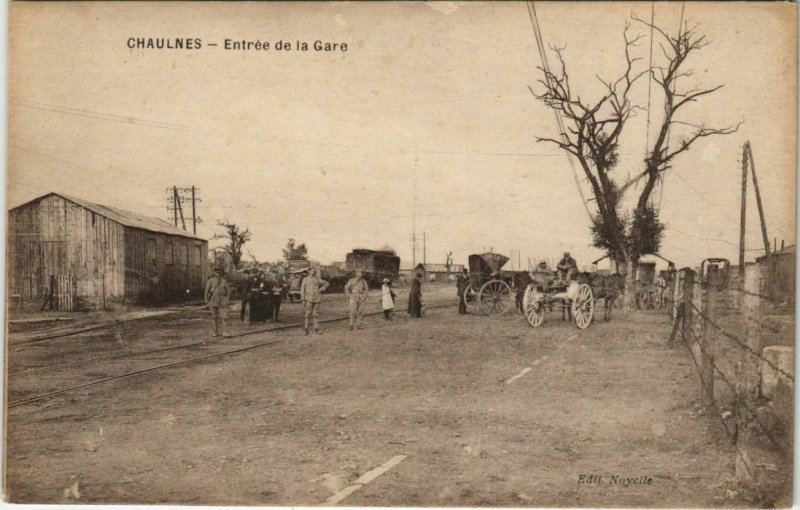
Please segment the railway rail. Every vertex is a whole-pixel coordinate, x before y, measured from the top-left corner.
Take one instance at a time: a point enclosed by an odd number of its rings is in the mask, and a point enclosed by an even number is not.
[[[156,371],[175,367],[270,346],[283,341],[287,338],[278,338],[269,341],[222,351],[164,364],[149,367],[99,379],[81,384],[15,400],[8,402],[8,408],[18,407],[31,404],[83,389],[113,381]],[[221,339],[187,344],[145,351],[92,358],[72,361],[20,371],[8,376],[14,377],[58,370],[62,368],[100,361],[118,360],[161,353],[174,350],[207,347],[214,344],[221,345],[219,342],[252,335],[288,330],[302,327],[303,323],[294,323],[244,332]],[[450,302],[446,303],[426,305],[426,309],[433,309],[451,307],[456,303]],[[319,323],[333,323],[348,320],[350,316],[341,316],[323,320]],[[382,316],[382,312],[365,313],[364,316]],[[136,360],[130,359],[131,362],[143,362],[156,360]],[[81,332],[74,332],[75,336]]]
[[[15,341],[11,348],[23,347],[31,344],[35,344],[51,340],[74,336],[84,333],[111,328],[124,324],[135,322],[151,320],[159,318],[161,319],[183,313],[204,311],[205,307],[198,307],[177,310],[141,317],[136,317],[99,324],[87,326],[77,329],[52,333],[46,333],[42,335],[22,340]]]

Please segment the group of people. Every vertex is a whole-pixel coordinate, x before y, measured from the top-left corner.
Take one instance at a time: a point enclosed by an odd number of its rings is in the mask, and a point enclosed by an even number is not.
[[[281,304],[287,295],[287,286],[280,275],[267,274],[265,271],[255,270],[244,270],[248,276],[243,287],[240,316],[240,320],[244,322],[246,316],[250,325],[270,321],[279,322]]]
[[[247,316],[249,325],[271,320],[278,322],[281,303],[287,291],[285,283],[278,277],[274,277],[261,271],[251,270],[244,285],[240,316],[242,322]],[[318,276],[316,268],[310,267],[303,279],[300,288],[300,298],[304,308],[304,334],[320,334],[319,325],[320,308],[323,294],[329,287],[329,283]],[[231,286],[225,278],[222,268],[216,268],[206,287],[205,300],[212,313],[214,328],[214,337],[227,337],[226,328],[226,316],[231,293]],[[362,271],[357,271],[354,277],[349,280],[345,286],[344,291],[349,303],[350,330],[361,329],[363,325],[363,316],[369,293],[369,287]],[[417,318],[422,316],[422,273],[417,273],[411,283],[409,293],[408,312],[411,317]],[[381,304],[384,320],[391,321],[396,297],[390,278],[383,278],[381,288]]]

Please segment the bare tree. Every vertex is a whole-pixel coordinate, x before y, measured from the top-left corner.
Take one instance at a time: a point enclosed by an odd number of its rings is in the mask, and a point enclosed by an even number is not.
[[[538,92],[530,87],[532,94],[561,116],[563,123],[557,138],[537,137],[537,141],[552,143],[575,157],[590,185],[597,210],[593,220],[592,230],[595,246],[605,249],[618,262],[636,262],[641,254],[659,249],[663,226],[658,220],[658,212],[649,205],[650,196],[658,180],[671,166],[676,157],[689,149],[696,140],[713,135],[734,133],[739,127],[710,128],[703,124],[693,124],[679,120],[676,115],[682,107],[720,89],[722,85],[706,88],[677,90],[677,79],[692,76],[694,70],[685,68],[688,57],[708,44],[706,37],[697,33],[697,26],[684,25],[675,36],[632,15],[633,20],[653,29],[659,35],[664,63],[637,71],[633,70],[642,58],[632,55],[643,35],[630,36],[631,24],[627,21],[623,32],[625,64],[625,71],[613,81],[595,76],[602,85],[602,95],[594,100],[586,100],[573,91],[564,57],[564,47],[551,47],[559,62],[557,71],[540,67],[543,78],[538,80],[544,92]],[[613,175],[618,159],[618,148],[620,137],[628,121],[641,107],[632,103],[630,96],[636,81],[650,73],[653,80],[659,85],[664,97],[663,116],[653,148],[649,150],[641,173],[623,182]],[[621,209],[625,192],[643,178],[645,182],[632,213]],[[678,124],[690,127],[692,131],[670,146],[671,127]]]
[[[215,234],[212,239],[216,240],[219,239],[225,240],[225,244],[216,248],[229,255],[231,259],[234,269],[239,269],[243,254],[244,246],[251,238],[251,234],[248,228],[243,229],[239,226],[226,220],[218,220],[217,225],[225,228],[225,234]]]

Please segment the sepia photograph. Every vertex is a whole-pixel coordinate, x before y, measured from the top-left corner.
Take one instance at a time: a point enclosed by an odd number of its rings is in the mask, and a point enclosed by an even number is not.
[[[3,500],[12,504],[348,507],[790,508],[793,504],[797,142],[797,5],[789,2],[616,1],[396,2],[89,2],[11,1],[8,10],[3,447]]]

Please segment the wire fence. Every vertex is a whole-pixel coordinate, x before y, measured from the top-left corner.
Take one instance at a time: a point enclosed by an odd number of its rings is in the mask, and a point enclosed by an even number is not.
[[[793,431],[794,343],[794,253],[789,264],[780,264],[770,258],[746,266],[741,278],[731,274],[721,278],[713,278],[686,268],[677,273],[671,282],[664,298],[665,308],[673,319],[673,328],[668,343],[670,347],[685,346],[690,353],[698,374],[701,402],[717,415],[730,441],[736,445],[737,477],[766,484],[786,484],[792,472]],[[764,466],[769,467],[772,476],[766,477],[759,474]]]

